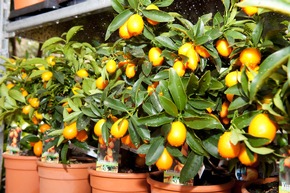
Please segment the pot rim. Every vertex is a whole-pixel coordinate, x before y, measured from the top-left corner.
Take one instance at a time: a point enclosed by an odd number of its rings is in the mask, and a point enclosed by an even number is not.
[[[62,168],[70,168],[74,169],[81,168],[88,168],[92,166],[94,164],[96,164],[94,162],[90,163],[73,163],[69,164],[55,163],[43,162],[39,160],[37,162],[38,167],[45,167]]]
[[[29,160],[39,160],[39,158],[35,156],[27,156],[14,154],[10,154],[6,152],[5,152],[2,154],[3,158],[7,159],[22,160],[24,159]]]
[[[112,177],[117,178],[146,178],[148,176],[148,172],[142,173],[120,173],[110,172],[100,171],[96,171],[94,167],[90,167],[89,169],[88,167],[89,174],[93,176],[103,177],[112,178]]]

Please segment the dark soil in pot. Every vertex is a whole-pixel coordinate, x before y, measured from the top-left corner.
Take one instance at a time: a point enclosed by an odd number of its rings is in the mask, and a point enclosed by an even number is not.
[[[249,192],[250,193],[278,193],[278,181],[273,181],[275,182],[272,182],[264,184],[252,184],[247,187],[247,189]]]

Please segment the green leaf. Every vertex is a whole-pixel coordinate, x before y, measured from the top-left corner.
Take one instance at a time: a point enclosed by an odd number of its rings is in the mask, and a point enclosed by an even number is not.
[[[202,140],[202,141],[204,147],[208,153],[216,158],[220,158],[217,147],[218,142],[220,135],[212,135],[206,139]]]
[[[268,138],[264,138],[256,137],[249,135],[245,134],[250,145],[251,143],[252,147],[259,147],[264,146],[268,144],[269,144],[270,140]]]
[[[181,79],[173,68],[170,68],[169,73],[169,84],[168,86],[169,90],[174,102],[179,110],[181,111],[184,110],[185,106],[187,102],[187,98],[184,86],[183,85]]]
[[[64,116],[64,120],[65,122],[69,122],[75,119],[81,114],[82,114],[82,111],[76,111],[78,112],[73,112],[69,114],[66,116]]]
[[[110,98],[108,98],[104,101],[104,105],[115,110],[123,112],[127,112],[128,111],[126,106],[119,100]]]
[[[128,9],[125,10],[116,16],[110,24],[107,29],[105,37],[105,40],[108,40],[112,33],[116,31],[119,27],[125,23],[132,14],[133,16],[133,12],[132,12]]]
[[[63,164],[66,164],[68,160],[67,159],[67,155],[69,147],[69,146],[66,142],[61,149],[61,160]]]
[[[62,42],[63,44],[65,41],[65,40],[59,37],[53,37],[49,39],[44,42],[41,48],[41,50],[44,50],[54,44]]]
[[[250,104],[248,103],[250,102],[246,101],[246,99],[242,97],[239,97],[237,98],[233,101],[231,102],[229,106],[228,111],[230,111],[238,109],[242,107],[244,107]]]
[[[169,37],[163,36],[159,36],[155,38],[160,44],[166,48],[172,49],[173,50],[177,50],[178,48],[178,47]]]
[[[256,115],[260,113],[260,111],[248,111],[250,112],[245,112],[241,115],[233,118],[231,122],[236,128],[241,129],[245,128],[245,127],[249,126],[249,125],[251,121]]]
[[[171,100],[166,97],[162,96],[159,96],[159,100],[162,106],[166,112],[167,113],[172,116],[177,117],[178,115],[178,110],[176,106]]]
[[[192,132],[187,132],[186,139],[186,141],[189,146],[193,151],[194,152],[199,155],[204,156],[208,156],[208,154],[205,150],[203,146],[202,142],[198,136],[196,136],[196,134]]]
[[[70,29],[69,30],[66,34],[66,42],[68,42],[76,35],[78,31],[83,30],[83,26],[75,26]]]
[[[263,30],[263,25],[262,20],[259,20],[255,28],[252,33],[252,39],[254,47],[258,47],[257,46],[260,40]]]
[[[71,107],[73,111],[78,112],[76,111],[80,111],[79,107],[69,98],[68,99],[68,103],[69,107]]]
[[[290,55],[290,46],[285,48],[284,48],[277,51],[267,57],[260,65],[260,67],[258,73],[254,78],[250,86],[250,99],[252,102],[255,98],[257,93],[267,79],[278,69],[285,63],[287,62]]]
[[[21,93],[20,91],[13,89],[12,89],[8,91],[9,95],[14,99],[20,102],[25,103],[26,103],[26,99],[25,98]]]
[[[206,129],[219,129],[224,130],[224,128],[222,124],[219,120],[219,119],[213,116],[204,114],[205,115],[199,116],[184,117],[184,121],[187,126],[193,129],[199,130]]]
[[[124,9],[121,3],[117,0],[113,0],[111,1],[113,9],[118,13],[122,13],[120,12],[124,11]]]
[[[161,138],[161,137],[157,139],[153,141],[153,142],[149,149],[147,154],[146,155],[146,165],[151,165],[155,164],[158,159],[161,155],[165,147],[164,146],[164,138]]]
[[[196,154],[194,152],[190,152],[190,153],[184,166],[182,170],[181,169],[180,177],[180,181],[181,183],[185,183],[194,178],[195,177],[202,166],[203,165],[203,161],[204,157]]]
[[[171,123],[174,119],[174,117],[169,117],[168,114],[164,113],[160,113],[162,114],[156,114],[151,116],[143,117],[139,118],[138,121],[141,124],[143,124],[147,126],[158,127],[168,123]]]
[[[211,75],[210,71],[206,71],[202,76],[199,81],[198,92],[198,93],[202,95],[205,94],[205,93],[208,89],[210,85],[211,81]]]
[[[174,21],[174,17],[173,17],[169,14],[166,12],[159,10],[142,10],[142,12],[146,18],[148,18],[154,21],[161,22],[170,22]]]
[[[156,1],[155,5],[156,3],[156,6],[161,7],[167,7],[171,5],[174,1],[175,0],[164,0],[160,1]]]
[[[138,6],[138,2],[140,1],[136,0],[128,0],[128,2],[132,9],[133,8],[135,10],[137,10]]]
[[[261,155],[265,155],[270,154],[274,152],[274,150],[266,147],[255,147],[251,146],[251,145],[248,141],[244,141],[246,145],[251,151]]]
[[[188,103],[193,107],[197,109],[203,110],[207,108],[213,108],[215,105],[215,103],[203,98],[195,98],[191,100]]]

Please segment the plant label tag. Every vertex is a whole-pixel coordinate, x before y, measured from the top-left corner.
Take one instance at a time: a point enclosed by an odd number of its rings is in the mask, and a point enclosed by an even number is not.
[[[120,140],[116,139],[110,139],[109,143],[107,145],[105,144],[100,144],[99,142],[98,151],[98,159],[96,165],[96,170],[98,171],[111,172],[118,173],[119,157],[120,144]]]
[[[22,132],[22,129],[18,126],[14,127],[11,127],[8,134],[8,137],[6,151],[7,152],[10,154],[13,154],[18,155],[20,152],[20,140]]]
[[[181,183],[180,180],[180,173],[184,165],[177,161],[175,161],[170,170],[168,170],[164,171],[164,175],[163,182],[166,183],[174,184],[179,185],[193,185],[193,180],[191,180],[185,183]]]
[[[42,153],[41,157],[41,161],[44,162],[55,163],[59,163],[59,155],[58,151],[57,151],[55,146],[51,146],[51,147],[47,149],[47,150]],[[47,144],[52,142],[55,139],[53,138],[47,138],[44,136],[43,147],[47,146]]]
[[[280,166],[279,177],[279,193],[290,193],[290,155],[289,155],[283,159],[280,159],[279,166]]]

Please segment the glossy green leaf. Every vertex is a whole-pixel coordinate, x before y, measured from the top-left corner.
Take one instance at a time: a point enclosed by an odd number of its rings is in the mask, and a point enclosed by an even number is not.
[[[203,116],[198,116],[184,117],[184,121],[187,126],[193,129],[199,130],[204,129],[220,129],[224,130],[224,128],[221,122],[216,117],[209,115],[201,115]]]
[[[230,103],[228,110],[230,111],[238,109],[246,106],[250,104],[249,103],[244,97],[237,97],[235,100]]]
[[[267,147],[255,147],[251,146],[251,144],[247,141],[245,141],[245,143],[249,149],[253,152],[257,153],[258,154],[265,155],[270,154],[274,152],[274,150]]]
[[[269,139],[265,138],[260,138],[249,135],[247,135],[246,134],[247,140],[252,147],[259,147],[267,145],[270,141]]]
[[[253,101],[256,97],[257,92],[258,92],[264,83],[273,73],[274,72],[284,64],[287,62],[290,55],[290,46],[288,47],[287,47],[275,52],[266,58],[260,65],[260,67],[258,73],[254,78],[251,85],[250,86],[250,100]]]
[[[104,100],[104,105],[115,110],[123,112],[127,112],[128,111],[126,106],[119,100],[110,98],[106,98],[105,102]]]
[[[76,112],[81,110],[79,108],[78,106],[79,105],[76,105],[69,97],[68,100],[68,104],[71,109],[72,107],[72,110]]]
[[[193,151],[197,154],[203,156],[208,156],[208,154],[205,150],[203,146],[202,142],[198,136],[196,136],[196,134],[192,132],[187,132],[186,139],[186,141],[189,146],[192,150]]]
[[[65,40],[59,37],[53,37],[49,39],[44,42],[41,48],[41,50],[44,50],[51,46],[51,45],[62,42],[63,44],[65,41]]]
[[[159,100],[166,113],[167,113],[172,116],[177,117],[178,115],[178,110],[176,106],[173,102],[174,101],[172,101],[166,97],[162,96],[159,96]]]
[[[167,7],[171,5],[174,1],[175,0],[163,0],[161,1],[156,1],[156,3],[155,4],[159,7]]]
[[[168,37],[164,36],[158,36],[155,38],[163,47],[168,48],[173,50],[177,50],[178,48],[176,44]]]
[[[165,113],[160,113],[162,114],[151,115],[153,116],[142,117],[138,119],[138,122],[141,124],[143,124],[147,126],[158,127],[168,123],[171,123],[174,119],[174,117],[167,116],[169,115]]]
[[[69,147],[68,143],[64,143],[66,144],[62,144],[64,145],[62,146],[60,154],[62,163],[65,164],[67,164],[68,158],[67,156]]]
[[[129,126],[128,130],[130,137],[131,140],[133,144],[137,147],[140,143],[140,138],[137,133],[136,130],[137,127],[138,129],[138,125],[135,125],[131,119],[129,119]]]
[[[64,116],[64,120],[65,122],[69,122],[75,119],[81,114],[82,114],[82,111],[76,111],[78,112],[73,112],[69,114],[66,116]]]
[[[283,102],[280,96],[281,92],[281,90],[278,90],[275,95],[273,99],[273,101],[276,107],[285,114],[286,114],[286,110]]]
[[[197,109],[203,110],[207,108],[211,108],[215,106],[215,103],[203,98],[195,98],[188,101],[188,103],[193,107]]]
[[[187,102],[187,98],[186,94],[185,89],[181,80],[181,79],[173,68],[172,67],[169,71],[169,84],[168,86],[169,90],[174,102],[179,110],[181,111],[184,110],[185,106]]]
[[[211,81],[211,76],[210,71],[206,71],[202,76],[199,81],[199,84],[198,93],[202,95],[205,94],[205,93],[209,88]]]
[[[161,138],[161,137],[156,140],[154,140],[149,149],[147,154],[146,155],[146,165],[151,165],[155,164],[158,159],[161,155],[165,147],[164,146],[164,138]]]
[[[117,0],[113,0],[111,1],[112,3],[112,8],[118,13],[122,13],[120,12],[124,11],[124,9],[121,3]]]
[[[78,31],[83,30],[83,26],[75,26],[71,28],[70,28],[68,32],[66,34],[66,42],[68,42],[76,35]]]
[[[202,166],[203,165],[203,161],[204,157],[196,154],[194,152],[190,152],[188,156],[187,160],[182,170],[181,169],[180,178],[180,182],[183,183],[187,182],[195,177]]]
[[[26,103],[26,99],[25,98],[21,93],[20,91],[13,89],[12,89],[8,91],[9,95],[14,99],[20,102],[25,103]]]
[[[257,46],[260,40],[263,30],[263,24],[261,20],[259,20],[255,28],[252,33],[252,39],[254,47],[258,47]]]
[[[146,18],[148,18],[154,21],[161,22],[170,22],[174,21],[174,17],[173,17],[169,14],[166,12],[159,10],[142,10],[142,12]]]
[[[203,145],[206,150],[208,153],[216,158],[220,158],[217,147],[218,141],[220,136],[218,135],[212,135],[206,139],[202,140]]]
[[[132,116],[130,119],[133,123],[135,125],[135,129],[136,131],[143,141],[146,140],[150,140],[150,131],[146,126],[141,124],[138,122],[138,118],[136,116]]]
[[[138,7],[139,1],[137,0],[128,0],[129,5],[134,9],[136,10]]]

